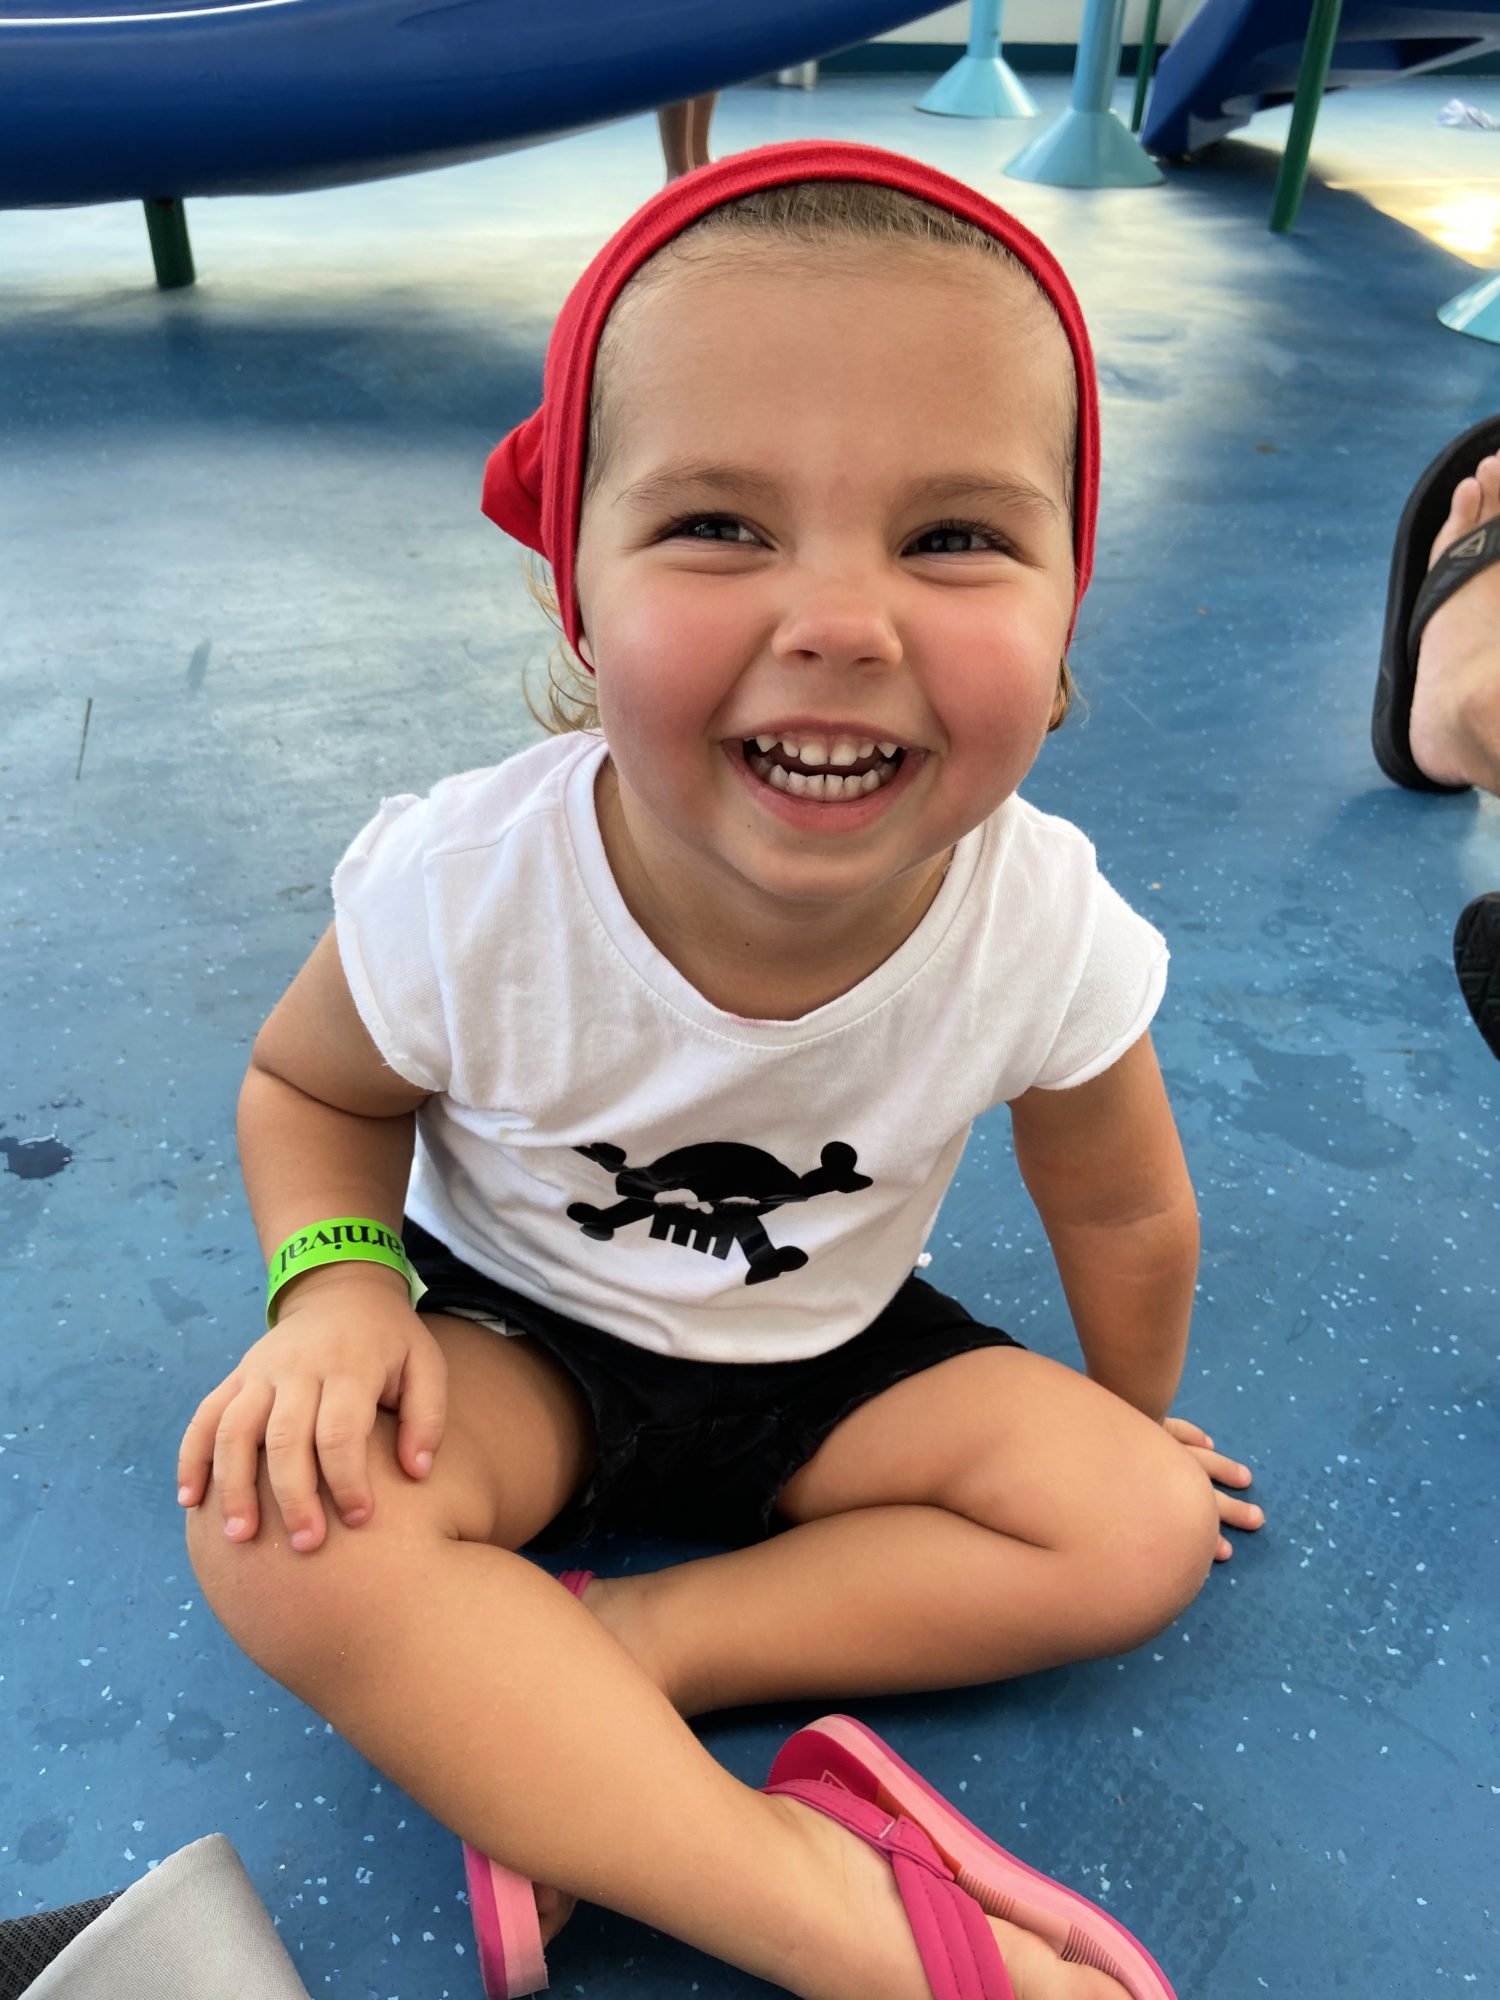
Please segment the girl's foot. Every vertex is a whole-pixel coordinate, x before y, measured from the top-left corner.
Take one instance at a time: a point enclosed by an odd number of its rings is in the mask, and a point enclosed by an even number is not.
[[[550,1944],[575,1912],[577,1899],[555,1888],[536,1884],[535,1893],[541,1940],[544,1948]]]
[[[930,1990],[918,1958],[910,1926],[890,1863],[847,1829],[796,1799],[776,1800],[814,1850],[815,1861],[840,1887],[851,1909],[850,1934],[872,1942],[889,1936],[893,1983],[879,1986],[880,2000],[927,2000]],[[1130,2000],[1125,1987],[1106,1974],[1088,1966],[1064,1962],[1053,1947],[1039,1935],[999,1918],[987,1918],[1018,2000]]]
[[[992,1917],[989,1921],[1018,2000],[1129,2000],[1123,1985],[1102,1972],[1083,1965],[1065,1963],[1047,1942],[1032,1932]]]
[[[1432,617],[1421,638],[1409,726],[1411,753],[1421,771],[1436,782],[1452,786],[1475,785],[1500,793],[1500,565],[1492,565],[1464,584]],[[1448,517],[1434,542],[1428,568],[1454,541],[1500,515],[1500,452],[1482,459],[1474,475],[1457,483]]]

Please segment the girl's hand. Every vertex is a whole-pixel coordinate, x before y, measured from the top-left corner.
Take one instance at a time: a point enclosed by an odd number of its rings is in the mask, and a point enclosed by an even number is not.
[[[442,1438],[446,1411],[446,1363],[438,1343],[408,1302],[404,1281],[376,1266],[340,1265],[309,1273],[287,1297],[276,1326],[254,1344],[234,1371],[200,1403],[183,1437],[178,1461],[179,1503],[188,1508],[202,1502],[211,1468],[226,1536],[247,1543],[258,1532],[257,1471],[262,1440],[273,1490],[290,1545],[303,1553],[319,1547],[327,1534],[319,1472],[342,1522],[353,1529],[369,1519],[374,1503],[367,1468],[368,1441],[380,1406],[399,1412],[397,1459],[411,1478],[426,1478]]]
[[[1216,1490],[1220,1484],[1243,1488],[1252,1484],[1252,1475],[1248,1467],[1216,1452],[1211,1438],[1198,1426],[1184,1419],[1169,1417],[1164,1420],[1164,1429],[1187,1449],[1215,1486],[1221,1525],[1254,1532],[1262,1525],[1265,1516],[1258,1506]],[[1229,1542],[1221,1533],[1216,1550],[1216,1561],[1227,1561],[1233,1553]]]

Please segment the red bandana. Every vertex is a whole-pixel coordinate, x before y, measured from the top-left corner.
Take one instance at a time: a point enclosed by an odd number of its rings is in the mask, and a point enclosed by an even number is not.
[[[1097,389],[1091,348],[1079,304],[1065,275],[1048,250],[1008,213],[959,181],[912,159],[880,149],[830,141],[797,141],[737,154],[672,182],[642,206],[601,250],[574,286],[558,317],[546,353],[543,406],[495,447],[487,464],[481,505],[485,514],[514,538],[545,556],[551,564],[565,631],[576,652],[582,631],[574,577],[592,372],[598,343],[612,307],[629,278],[663,246],[706,212],[753,190],[807,180],[860,180],[893,187],[955,214],[993,236],[1025,265],[1054,307],[1070,342],[1076,372],[1078,409],[1074,518],[1076,588],[1074,617],[1091,573],[1097,512],[1099,445]]]

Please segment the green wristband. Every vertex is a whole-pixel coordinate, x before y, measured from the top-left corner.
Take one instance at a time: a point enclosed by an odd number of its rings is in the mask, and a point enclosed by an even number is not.
[[[308,1270],[339,1261],[371,1261],[398,1271],[407,1280],[414,1309],[427,1289],[408,1260],[400,1237],[378,1222],[369,1219],[344,1217],[325,1220],[289,1236],[274,1254],[268,1268],[266,1319],[268,1329],[276,1323],[275,1301],[283,1288],[295,1277]]]

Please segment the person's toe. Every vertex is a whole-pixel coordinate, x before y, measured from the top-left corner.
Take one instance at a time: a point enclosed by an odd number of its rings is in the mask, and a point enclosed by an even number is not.
[[[541,1938],[544,1946],[552,1941],[572,1916],[576,1907],[576,1899],[553,1887],[536,1884],[535,1893]]]
[[[1459,481],[1453,493],[1449,512],[1433,543],[1428,565],[1429,570],[1449,546],[1479,523],[1483,494],[1480,480],[1477,473]]]

